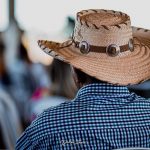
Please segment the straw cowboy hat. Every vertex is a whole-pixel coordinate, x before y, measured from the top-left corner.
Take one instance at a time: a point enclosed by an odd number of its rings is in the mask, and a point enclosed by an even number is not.
[[[75,67],[91,76],[103,81],[114,84],[123,85],[136,84],[144,81],[150,78],[150,30],[140,28],[132,27],[131,24],[130,17],[126,14],[121,12],[110,10],[94,10],[84,10],[77,13],[77,18],[72,38],[67,41],[63,43],[59,43],[51,41],[39,40],[38,43],[41,48],[49,55],[55,58],[70,64]]]

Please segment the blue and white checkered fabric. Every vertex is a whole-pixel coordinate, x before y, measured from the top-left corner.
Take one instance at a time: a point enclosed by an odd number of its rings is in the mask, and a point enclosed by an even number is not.
[[[64,103],[56,107],[50,108],[42,114],[28,127],[20,138],[17,142],[16,149],[19,150],[28,150],[32,149],[37,150],[109,150],[126,147],[141,147],[150,148],[150,102],[132,93],[130,93],[126,87],[119,86],[115,86],[108,84],[102,83],[104,84],[91,84],[84,87],[80,89],[75,99],[71,102]]]

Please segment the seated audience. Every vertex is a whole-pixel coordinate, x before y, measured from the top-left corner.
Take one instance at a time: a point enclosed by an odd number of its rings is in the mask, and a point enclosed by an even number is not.
[[[3,42],[4,41],[0,41],[0,88],[8,93],[12,98],[13,99],[14,99],[16,104],[18,104],[17,101],[17,92],[16,92],[18,88],[17,89],[17,85],[13,79],[14,79],[13,76],[13,75],[7,68],[5,62],[6,61],[5,58],[5,46]]]

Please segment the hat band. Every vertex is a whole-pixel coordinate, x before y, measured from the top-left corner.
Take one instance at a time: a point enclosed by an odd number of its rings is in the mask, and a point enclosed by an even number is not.
[[[73,42],[75,45],[75,47],[79,48],[81,52],[81,53],[86,54],[90,52],[102,53],[106,53],[111,56],[117,56],[119,53],[124,52],[129,50],[132,51],[134,50],[133,40],[131,38],[128,43],[128,44],[120,46],[119,46],[115,44],[111,44],[108,46],[107,47],[99,46],[90,45],[89,43],[85,41],[79,42],[73,40]]]

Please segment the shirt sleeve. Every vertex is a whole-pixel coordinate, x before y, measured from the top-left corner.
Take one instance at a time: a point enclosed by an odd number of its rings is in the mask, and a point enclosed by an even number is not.
[[[25,131],[17,141],[16,145],[15,150],[31,150],[32,145],[31,141],[30,141],[28,136],[26,132]]]

